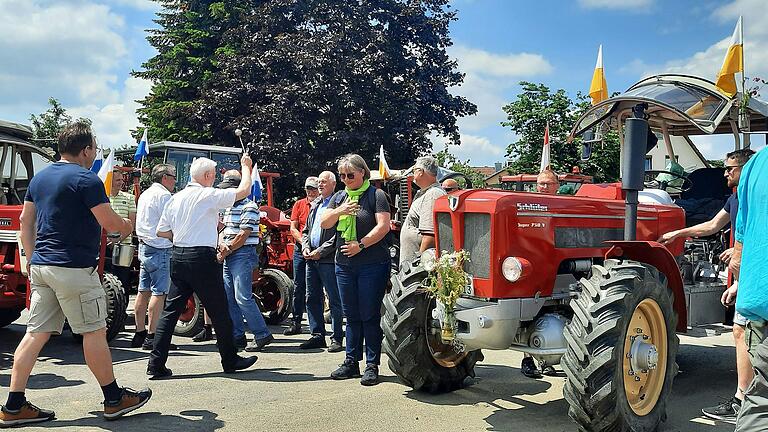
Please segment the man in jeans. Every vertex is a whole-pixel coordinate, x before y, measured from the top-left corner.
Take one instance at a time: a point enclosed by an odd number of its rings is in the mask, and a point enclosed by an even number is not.
[[[138,293],[136,298],[134,307],[135,325],[136,331],[131,344],[134,348],[141,347],[146,350],[152,349],[154,335],[164,303],[170,287],[170,261],[172,244],[170,240],[157,236],[157,227],[166,204],[171,198],[171,194],[176,184],[176,171],[174,166],[167,164],[159,164],[154,166],[151,173],[153,184],[144,192],[140,196],[138,201],[136,231],[139,241],[139,253],[140,269]],[[147,332],[144,318],[149,315],[149,328]]]
[[[331,342],[328,352],[339,352],[344,350],[343,341],[343,311],[335,273],[335,237],[337,232],[334,228],[322,229],[321,224],[322,215],[327,209],[335,190],[336,183],[335,174],[329,171],[325,171],[318,176],[318,183],[320,195],[312,204],[305,228],[302,233],[302,247],[303,255],[306,260],[306,270],[307,290],[306,305],[311,334],[311,338],[300,345],[302,349],[322,348],[326,347],[325,337],[326,333],[323,311],[324,305],[323,286],[327,292],[332,320],[333,332],[331,336]]]
[[[224,288],[222,265],[217,262],[218,224],[219,209],[230,207],[237,201],[247,197],[251,190],[251,173],[252,161],[248,155],[243,155],[241,160],[243,173],[240,185],[235,189],[216,189],[212,187],[216,178],[216,162],[207,158],[195,158],[190,167],[190,181],[185,189],[175,194],[167,203],[157,229],[157,236],[172,240],[171,273],[172,284],[156,332],[147,370],[150,379],[161,379],[172,375],[172,371],[166,367],[171,338],[176,323],[191,296],[196,293],[207,310],[217,334],[217,344],[224,373],[231,373],[248,368],[256,362],[257,357],[245,358],[238,356],[233,337],[233,330]]]
[[[257,305],[252,293],[253,271],[258,265],[259,259],[258,247],[260,242],[259,233],[260,211],[257,205],[247,197],[235,202],[233,206],[224,210],[223,219],[224,228],[221,233],[219,260],[224,262],[224,286],[226,291],[229,313],[233,323],[233,334],[236,346],[249,352],[260,351],[274,340]],[[235,169],[226,172],[218,188],[223,189],[236,188],[241,182],[240,173]],[[254,336],[254,340],[248,346],[243,323],[243,317]]]
[[[123,238],[131,234],[132,226],[129,220],[121,218],[112,210],[103,183],[90,169],[97,153],[97,146],[89,125],[83,122],[75,122],[64,129],[57,140],[61,159],[40,172],[30,181],[21,216],[21,239],[24,251],[31,258],[27,269],[30,279],[30,310],[26,333],[15,351],[7,402],[0,410],[0,428],[52,420],[55,416],[53,411],[38,408],[25,399],[26,384],[41,350],[52,334],[60,334],[66,318],[74,332],[83,335],[82,346],[86,363],[101,387],[104,397],[103,418],[113,420],[144,405],[150,398],[152,393],[148,388],[139,392],[119,387],[115,379],[110,351],[106,339],[106,296],[97,271],[102,227],[108,231],[120,233]]]
[[[293,318],[288,328],[284,331],[284,335],[295,335],[301,333],[301,323],[305,308],[306,294],[306,261],[301,250],[302,232],[306,224],[309,213],[311,203],[318,197],[318,182],[317,177],[308,177],[305,181],[305,187],[306,197],[298,200],[292,207],[291,218],[290,232],[295,242],[293,258],[294,278]]]
[[[748,319],[745,338],[755,375],[749,386],[744,391],[744,398],[736,423],[735,432],[765,431],[768,424],[768,296],[768,268],[765,264],[765,258],[768,254],[768,172],[768,152],[764,150],[758,152],[742,167],[738,190],[739,203],[736,221],[734,250],[728,267],[738,282],[732,285],[723,295],[723,303],[729,304],[736,298],[736,311]]]

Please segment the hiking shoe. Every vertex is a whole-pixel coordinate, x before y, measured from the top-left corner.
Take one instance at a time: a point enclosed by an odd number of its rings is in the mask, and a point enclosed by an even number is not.
[[[360,374],[358,362],[348,358],[346,358],[339,368],[334,371],[330,375],[332,379],[337,380],[341,380],[358,377],[360,376]]]
[[[289,326],[289,327],[284,330],[283,334],[287,336],[301,334],[301,322],[297,322],[293,321]]]
[[[540,378],[542,377],[541,373],[538,369],[532,357],[524,357],[521,363],[521,373],[527,377],[532,378]]]
[[[172,370],[164,366],[160,367],[156,367],[148,366],[146,374],[150,376],[148,379],[152,380],[156,380],[170,377],[173,375]]]
[[[326,348],[327,345],[324,337],[319,335],[313,335],[311,338],[304,342],[299,345],[299,349],[305,349]]]
[[[339,352],[345,350],[345,348],[341,343],[341,342],[334,340],[332,340],[329,346],[327,351],[331,353]]]
[[[741,400],[733,396],[731,399],[727,400],[716,406],[701,409],[703,416],[713,419],[723,421],[728,423],[735,424],[741,407]]]
[[[27,401],[26,401],[19,410],[9,410],[4,406],[0,407],[0,428],[10,427],[27,424],[36,423],[47,421],[54,419],[55,415],[54,411],[39,408]]]
[[[208,327],[204,327],[199,333],[191,339],[195,342],[200,342],[209,341],[214,339],[213,332],[212,328]]]
[[[152,391],[149,389],[144,389],[140,391],[136,391],[126,387],[125,386],[121,399],[114,402],[104,401],[104,412],[103,417],[107,420],[114,420],[122,416],[143,406],[148,402],[152,395]]]
[[[251,357],[239,357],[235,364],[231,367],[225,368],[224,371],[225,373],[230,374],[234,373],[237,371],[246,369],[250,367],[255,364],[258,358],[256,355]]]
[[[274,337],[271,334],[263,338],[255,339],[249,344],[245,348],[245,352],[257,352],[262,351],[265,346],[268,345],[274,341]]]
[[[372,364],[367,364],[361,379],[360,381],[361,385],[367,386],[371,386],[375,385],[379,383],[378,365]]]
[[[138,348],[142,347],[143,344],[145,344],[147,334],[146,330],[140,332],[136,332],[133,337],[131,343],[131,348]]]

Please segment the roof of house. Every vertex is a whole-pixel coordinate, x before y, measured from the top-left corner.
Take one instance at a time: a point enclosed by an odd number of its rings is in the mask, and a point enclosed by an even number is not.
[[[493,175],[497,172],[496,168],[493,166],[481,166],[479,167],[470,167],[474,170],[479,173],[484,177],[482,178],[486,178]]]

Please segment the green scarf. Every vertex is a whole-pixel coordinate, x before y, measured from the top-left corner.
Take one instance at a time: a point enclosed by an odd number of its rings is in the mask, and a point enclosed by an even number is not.
[[[340,215],[337,226],[337,230],[341,233],[342,238],[347,241],[357,240],[356,223],[356,215],[345,215]],[[345,188],[349,202],[358,203],[360,196],[368,190],[370,186],[370,182],[367,178],[363,183],[360,188],[356,189]]]

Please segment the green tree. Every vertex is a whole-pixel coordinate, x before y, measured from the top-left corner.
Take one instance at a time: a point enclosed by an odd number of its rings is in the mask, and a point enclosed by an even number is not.
[[[51,97],[48,101],[50,107],[44,112],[38,115],[32,114],[29,119],[32,124],[33,134],[33,140],[37,142],[41,147],[46,147],[52,149],[58,160],[58,136],[65,127],[73,122],[72,118],[66,111],[66,110],[57,99]],[[90,125],[92,120],[85,118],[81,118],[77,121],[84,121]]]
[[[439,166],[464,174],[471,182],[474,188],[479,188],[484,187],[484,179],[483,175],[471,167],[468,160],[462,161],[450,152],[447,145],[443,150],[439,151],[434,156]],[[468,187],[467,186],[460,181],[460,186],[463,187]]]
[[[534,174],[539,172],[544,133],[547,122],[549,123],[550,149],[550,163],[553,170],[559,173],[569,173],[574,166],[579,166],[583,174],[593,176],[596,182],[616,181],[619,177],[619,144],[618,135],[614,132],[606,132],[602,143],[594,145],[591,159],[587,161],[581,161],[581,137],[576,138],[572,143],[566,143],[567,139],[575,123],[590,105],[586,97],[579,92],[576,101],[571,99],[563,89],[553,92],[543,84],[536,84],[524,81],[520,83],[522,90],[516,100],[502,107],[507,115],[507,121],[502,122],[502,126],[508,127],[517,135],[518,140],[507,147],[507,157],[513,159],[510,170],[517,173],[527,173]]]

